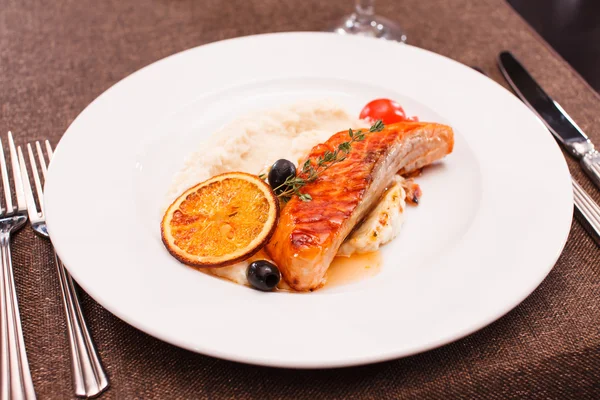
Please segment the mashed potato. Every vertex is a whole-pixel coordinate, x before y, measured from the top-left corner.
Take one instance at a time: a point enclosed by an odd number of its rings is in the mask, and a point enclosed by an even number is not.
[[[370,126],[365,121],[352,117],[341,107],[330,101],[310,101],[253,113],[238,118],[212,134],[210,138],[200,146],[198,150],[186,159],[184,167],[176,176],[167,200],[169,205],[180,194],[192,186],[213,176],[224,172],[237,171],[258,174],[264,171],[278,159],[287,159],[295,163],[306,155],[312,147],[326,140],[335,133],[350,128],[362,128]]]
[[[370,213],[363,221],[346,239],[337,252],[337,256],[344,256],[348,257],[354,254],[362,254],[377,251],[382,245],[391,241],[399,232],[404,219],[404,210],[406,206],[406,192],[403,186],[404,179],[396,174],[394,181],[383,195],[380,201]]]

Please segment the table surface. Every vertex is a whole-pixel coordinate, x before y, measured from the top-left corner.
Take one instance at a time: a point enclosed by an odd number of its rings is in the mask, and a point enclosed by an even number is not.
[[[566,248],[549,276],[531,296],[503,318],[465,339],[423,354],[369,366],[333,370],[299,371],[249,366],[198,355],[162,342],[124,324],[83,293],[83,308],[112,385],[101,399],[201,398],[439,398],[462,397],[493,399],[516,398],[600,398],[600,250],[575,221]],[[216,0],[147,0],[127,1],[57,0],[50,2],[23,0],[0,0],[0,133],[11,129],[18,143],[49,138],[55,145],[68,126],[87,104],[112,85],[143,66],[176,52],[221,39],[266,32],[320,30],[351,9],[353,1],[242,0],[223,2]],[[412,44],[484,69],[493,79],[506,86],[496,66],[496,55],[506,48],[516,54],[551,96],[555,97],[596,143],[600,143],[600,98],[503,0],[378,0],[377,12],[403,23]],[[14,238],[13,251],[16,280],[26,345],[38,398],[64,399],[72,396],[70,365],[65,323],[50,246],[25,228]],[[568,163],[573,174],[598,202],[600,195],[572,158]]]

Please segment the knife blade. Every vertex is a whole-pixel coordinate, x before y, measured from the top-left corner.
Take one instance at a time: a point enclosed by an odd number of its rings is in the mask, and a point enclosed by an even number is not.
[[[587,173],[599,189],[600,187],[600,154],[587,136],[562,107],[545,92],[515,57],[509,51],[499,53],[498,62],[500,70],[511,87],[521,100],[539,117],[554,136],[568,151],[571,155],[579,159],[583,170]]]

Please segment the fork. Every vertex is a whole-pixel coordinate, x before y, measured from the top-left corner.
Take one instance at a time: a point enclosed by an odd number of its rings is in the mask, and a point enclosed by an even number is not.
[[[54,251],[55,260],[60,282],[63,304],[66,316],[71,354],[71,363],[73,378],[73,384],[76,396],[85,397],[92,397],[98,395],[108,387],[108,380],[102,366],[82,313],[80,305],[72,278],[55,252]],[[39,235],[49,239],[44,211],[44,207],[42,183],[38,172],[38,168],[31,145],[28,142],[27,147],[31,169],[36,190],[37,197],[40,207],[40,211],[37,210],[24,156],[20,145],[18,149],[18,154],[20,166],[23,176],[23,187],[30,222],[33,229]],[[40,142],[35,142],[38,158],[41,168],[44,181],[47,173],[47,166]],[[49,163],[52,158],[53,152],[49,141],[45,141],[45,145]]]
[[[11,132],[8,132],[9,149],[15,188],[16,205],[13,204],[7,166],[1,139],[0,143],[0,167],[6,208],[0,208],[0,242],[1,264],[0,275],[1,279],[0,290],[0,346],[0,399],[4,400],[13,399],[22,399],[31,400],[36,398],[28,363],[23,336],[12,267],[10,244],[11,233],[15,232],[23,226],[27,220],[27,212],[18,160]]]
[[[582,187],[573,178],[572,181],[574,192],[574,199],[576,215],[583,226],[600,247],[600,207]]]

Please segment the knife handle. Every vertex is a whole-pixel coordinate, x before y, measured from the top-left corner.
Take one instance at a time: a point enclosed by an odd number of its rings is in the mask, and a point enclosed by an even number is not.
[[[598,188],[600,188],[600,153],[595,150],[585,154],[582,158],[580,162],[584,170],[589,176]]]

